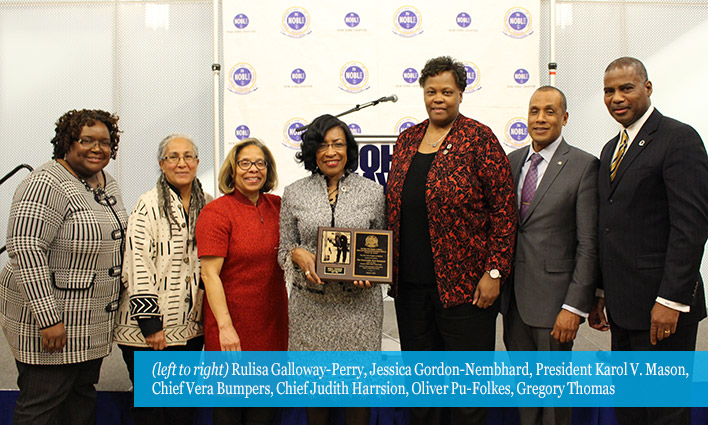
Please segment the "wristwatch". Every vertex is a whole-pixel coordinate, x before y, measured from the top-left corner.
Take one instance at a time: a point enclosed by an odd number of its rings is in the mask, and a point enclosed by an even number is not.
[[[502,276],[501,275],[498,269],[492,269],[487,272],[488,273],[492,279],[498,279]]]

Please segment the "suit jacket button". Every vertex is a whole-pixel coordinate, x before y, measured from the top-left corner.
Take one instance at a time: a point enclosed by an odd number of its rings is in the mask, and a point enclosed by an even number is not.
[[[609,204],[612,204],[614,202],[613,199],[610,199],[609,202]]]
[[[607,228],[607,226],[604,230],[605,233],[609,233],[610,232],[610,228]]]

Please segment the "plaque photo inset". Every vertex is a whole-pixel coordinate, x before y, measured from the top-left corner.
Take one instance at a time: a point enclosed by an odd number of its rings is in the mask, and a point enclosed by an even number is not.
[[[392,232],[385,230],[319,227],[318,232],[318,245],[316,257],[316,266],[318,275],[322,280],[339,281],[369,281],[373,283],[392,283],[392,258],[391,254],[392,240]]]

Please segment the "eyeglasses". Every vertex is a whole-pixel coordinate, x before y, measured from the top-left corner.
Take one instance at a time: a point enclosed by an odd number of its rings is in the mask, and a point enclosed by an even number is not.
[[[178,164],[181,159],[183,159],[187,165],[194,165],[198,158],[198,156],[187,154],[183,156],[176,154],[172,154],[162,157],[162,160],[170,164]]]
[[[256,161],[252,161],[244,159],[236,162],[238,166],[241,170],[247,171],[252,167],[250,166],[255,165],[258,170],[262,170],[266,168],[267,168],[268,164],[266,160],[262,159],[260,159]]]
[[[348,145],[344,142],[336,142],[334,143],[320,143],[318,146],[317,150],[318,152],[322,152],[326,151],[331,147],[336,151],[345,151]]]
[[[84,148],[92,149],[98,144],[101,149],[108,150],[111,148],[111,139],[94,140],[81,138],[77,142]]]

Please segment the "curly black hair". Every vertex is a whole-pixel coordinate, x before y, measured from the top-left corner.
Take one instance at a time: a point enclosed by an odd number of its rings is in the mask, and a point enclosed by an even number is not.
[[[455,60],[449,56],[442,56],[440,57],[432,58],[427,61],[422,71],[419,80],[419,85],[423,88],[428,78],[439,74],[443,72],[450,71],[455,81],[457,88],[464,93],[467,83],[467,73],[463,64]]]
[[[317,173],[322,174],[317,165],[316,155],[320,144],[323,143],[326,132],[335,127],[339,127],[344,131],[347,147],[347,161],[345,165],[345,170],[351,172],[355,170],[357,166],[359,153],[357,144],[347,124],[332,115],[326,114],[314,119],[302,136],[301,150],[295,156],[297,161],[304,164],[305,169],[313,173]]]
[[[117,123],[119,119],[118,116],[102,110],[91,110],[84,109],[80,110],[72,110],[67,112],[56,121],[55,135],[51,142],[54,146],[53,155],[52,159],[59,159],[64,157],[70,149],[73,143],[78,140],[83,126],[92,126],[99,122],[105,124],[110,134],[111,146],[111,158],[115,159],[118,148],[120,133]]]

